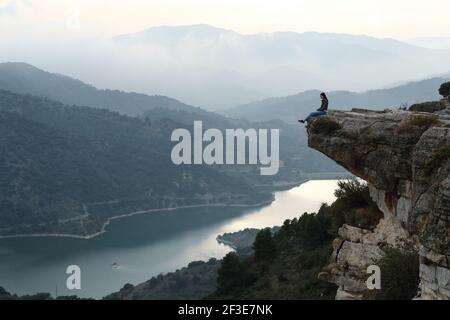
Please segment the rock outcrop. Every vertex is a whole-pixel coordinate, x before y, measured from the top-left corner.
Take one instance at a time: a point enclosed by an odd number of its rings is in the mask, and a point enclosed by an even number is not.
[[[435,114],[395,111],[375,112],[364,110],[354,110],[350,112],[330,112],[327,116],[316,119],[308,128],[309,146],[323,153],[369,184],[371,196],[385,216],[374,230],[369,230],[343,225],[339,231],[339,238],[334,241],[334,251],[330,267],[320,277],[338,285],[337,299],[362,299],[367,289],[365,282],[368,276],[366,272],[366,267],[377,262],[384,255],[383,248],[387,246],[396,248],[417,250],[420,257],[420,283],[417,298],[426,299],[450,299],[450,117],[448,109]]]

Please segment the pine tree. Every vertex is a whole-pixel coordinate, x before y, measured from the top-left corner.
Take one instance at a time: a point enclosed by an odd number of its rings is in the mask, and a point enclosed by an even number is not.
[[[257,235],[254,242],[253,246],[254,252],[254,256],[256,261],[264,261],[272,259],[276,254],[276,246],[273,238],[272,233],[270,228],[267,228],[260,231]]]
[[[218,291],[222,293],[227,293],[233,288],[239,285],[239,280],[241,276],[241,263],[238,254],[234,252],[230,252],[223,258],[222,263],[218,271],[218,277],[217,281],[218,285]]]
[[[439,89],[439,94],[443,96],[445,98],[450,99],[450,82],[445,82],[447,83],[443,83]]]

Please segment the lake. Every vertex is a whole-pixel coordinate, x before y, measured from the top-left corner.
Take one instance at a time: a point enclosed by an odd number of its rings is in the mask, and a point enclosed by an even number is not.
[[[212,257],[221,258],[232,249],[216,242],[217,235],[227,232],[233,232],[248,228],[262,228],[280,225],[287,219],[298,217],[305,212],[316,212],[323,202],[334,202],[334,191],[337,187],[337,180],[320,180],[307,182],[290,190],[275,192],[275,201],[269,205],[257,208],[213,207],[182,209],[149,213],[113,220],[107,228],[107,232],[89,240],[57,237],[12,238],[0,240],[0,285],[10,292],[22,295],[44,292],[61,295],[74,295],[99,298],[118,290],[126,283],[136,284],[147,280],[156,275],[176,270],[195,260],[207,260]],[[65,284],[68,276],[65,272],[68,265],[77,265],[81,267],[82,290],[67,291]],[[113,262],[118,264],[117,268],[112,267]]]

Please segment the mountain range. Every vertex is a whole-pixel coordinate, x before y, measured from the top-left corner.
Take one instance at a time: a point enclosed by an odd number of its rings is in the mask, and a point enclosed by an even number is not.
[[[141,32],[117,36],[113,39],[121,50],[132,50],[146,52],[149,56],[146,61],[150,63],[164,53],[165,61],[170,61],[166,68],[168,74],[173,73],[171,86],[177,86],[179,90],[165,88],[171,91],[169,95],[177,97],[192,104],[215,110],[273,96],[285,96],[313,88],[327,91],[349,89],[357,91],[386,87],[388,85],[413,79],[422,79],[445,70],[450,70],[449,49],[431,49],[388,38],[382,39],[361,35],[355,35],[309,32],[302,33],[286,32],[243,34],[206,25],[194,25],[190,26],[167,26],[153,27]]]
[[[331,172],[346,173],[323,156],[307,148],[303,130],[278,120],[254,122],[229,118],[184,104],[172,98],[98,89],[68,76],[52,74],[23,63],[0,64],[0,109],[1,139],[0,170],[3,174],[0,183],[0,236],[22,234],[58,234],[89,236],[101,231],[108,219],[133,212],[180,206],[214,204],[252,204],[271,201],[271,189],[281,186],[294,184],[310,177],[312,173]],[[278,175],[262,177],[255,166],[175,166],[170,159],[172,144],[169,137],[175,128],[192,129],[194,119],[204,121],[204,128],[280,128],[280,158],[283,164]]]
[[[90,106],[99,108],[103,108],[123,114],[132,116],[136,116],[155,108],[163,108],[173,110],[184,110],[195,113],[198,108],[191,107],[169,97],[153,95],[153,96],[130,92],[125,92],[117,90],[101,90],[94,87],[79,80],[59,74],[47,72],[25,63],[0,63],[0,88],[10,91],[22,94],[29,94],[39,96],[44,96],[49,98],[69,105]]]
[[[20,95],[0,90],[0,116],[1,140],[0,169],[2,173],[0,209],[0,235],[31,234],[60,234],[88,236],[103,230],[103,226],[109,218],[138,211],[179,206],[206,204],[248,204],[271,200],[270,194],[258,191],[244,180],[210,167],[186,166],[175,166],[170,159],[170,145],[168,138],[173,130],[182,125],[169,120],[143,120],[121,115],[105,110],[86,107],[66,106],[58,102],[28,95]]]
[[[25,63],[0,63],[0,89],[20,94],[28,94],[43,97],[66,104],[79,106],[83,105],[107,110],[132,117],[140,117],[141,119],[158,120],[170,119],[188,128],[192,127],[195,120],[202,120],[204,128],[217,128],[221,129],[232,128],[276,128],[281,129],[280,139],[282,140],[280,154],[281,158],[286,164],[290,163],[290,159],[299,159],[299,149],[302,164],[299,163],[293,166],[310,172],[335,171],[337,167],[315,152],[311,152],[306,145],[305,133],[297,126],[289,125],[279,121],[259,122],[229,118],[213,112],[209,112],[197,107],[190,106],[179,101],[165,96],[152,96],[115,90],[100,90],[79,80],[63,75],[50,73]],[[294,175],[290,172],[286,178],[290,180],[298,180]],[[255,177],[258,181],[262,177]],[[282,174],[277,177],[281,179]]]
[[[0,61],[25,61],[42,69],[70,76],[102,89],[116,89],[152,95],[156,94],[171,97],[193,106],[199,106],[205,110],[216,111],[272,97],[293,95],[306,90],[315,89],[323,91],[349,90],[357,92],[396,85],[405,81],[418,80],[450,71],[449,48],[432,49],[393,39],[386,39],[360,35],[308,32],[283,32],[244,34],[207,25],[153,26],[143,31],[106,38],[96,36],[85,38],[36,35],[32,43],[39,43],[30,50],[23,50],[23,45],[27,40],[17,35],[13,40],[0,42]],[[135,96],[136,103],[135,112],[140,112],[141,96]],[[96,104],[104,104],[106,100],[97,96]],[[81,106],[91,101],[80,101]],[[97,94],[91,93],[92,100]],[[170,104],[174,101],[160,102]],[[112,96],[114,92],[106,92]]]
[[[407,40],[406,42],[413,45],[433,49],[450,49],[450,38],[446,37],[418,37],[420,38],[415,38]]]
[[[352,108],[365,108],[378,110],[382,110],[387,108],[398,109],[399,107],[427,101],[437,100],[441,98],[438,93],[438,89],[442,83],[450,81],[450,75],[402,84],[402,85],[387,89],[374,90],[363,92],[339,91],[334,91],[327,93],[330,103],[330,109],[345,110],[349,110]],[[320,107],[320,91],[316,90],[310,90],[292,96],[280,97],[266,99],[235,107],[223,112],[227,116],[240,118],[251,119],[255,121],[262,121],[270,119],[280,119],[290,123],[303,118],[311,112]]]
[[[0,112],[1,134],[0,172],[2,172],[0,207],[0,235],[46,233],[88,236],[101,231],[107,219],[132,212],[177,206],[212,204],[251,204],[272,199],[269,191],[279,187],[291,185],[318,174],[327,173],[346,174],[338,166],[322,155],[308,148],[303,128],[295,124],[297,115],[303,116],[317,105],[319,91],[309,91],[291,97],[269,99],[229,110],[225,116],[194,107],[168,97],[98,89],[79,80],[62,75],[49,73],[24,63],[1,63],[0,68]],[[205,128],[268,128],[280,128],[280,159],[283,165],[276,176],[262,177],[253,166],[174,166],[170,159],[171,144],[170,133],[177,128],[191,129],[195,120],[202,120]],[[365,93],[343,92],[330,92],[331,108],[371,107],[381,109],[407,102],[411,103],[437,98],[437,88],[446,78],[435,78],[406,84],[390,89],[370,91]]]

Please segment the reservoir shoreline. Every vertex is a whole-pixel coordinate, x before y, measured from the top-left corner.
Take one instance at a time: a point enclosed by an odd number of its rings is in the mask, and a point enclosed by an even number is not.
[[[217,242],[218,235],[232,235],[242,230],[257,229],[282,225],[288,219],[296,219],[305,212],[317,212],[323,202],[330,203],[335,200],[334,192],[337,185],[337,180],[328,181],[310,181],[287,191],[273,191],[274,199],[270,204],[259,206],[251,205],[196,205],[198,209],[166,208],[162,210],[151,210],[149,215],[141,211],[130,213],[133,217],[111,223],[106,229],[104,235],[84,241],[61,235],[42,235],[35,237],[28,235],[11,237],[0,241],[0,286],[19,295],[34,294],[38,292],[52,292],[57,285],[62,296],[74,294],[65,287],[67,277],[66,270],[68,265],[78,265],[83,271],[83,288],[76,292],[79,297],[100,299],[106,295],[119,290],[127,283],[138,284],[158,275],[185,267],[192,261],[207,261],[212,258],[220,259],[233,250],[233,243]],[[236,239],[240,246],[245,237],[223,238],[232,242]],[[113,263],[118,263],[121,267],[117,269],[111,267]]]
[[[101,231],[90,235],[84,236],[73,235],[67,234],[24,234],[12,235],[0,236],[0,240],[4,239],[23,238],[48,237],[56,237],[77,239],[86,240],[92,239],[108,231],[106,229],[111,222],[111,221],[129,217],[137,215],[153,213],[157,212],[174,211],[183,209],[196,208],[215,208],[219,207],[242,208],[254,208],[266,206],[271,204],[274,200],[274,197],[270,200],[261,202],[253,204],[202,204],[185,206],[181,206],[165,208],[160,208],[138,211],[108,218],[108,219],[103,225]]]
[[[108,218],[99,231],[95,233],[83,236],[81,235],[44,233],[8,235],[0,236],[0,240],[6,239],[23,238],[55,237],[67,238],[85,240],[89,240],[99,236],[107,232],[106,228],[110,225],[111,221],[129,217],[142,214],[146,214],[158,212],[165,212],[193,208],[217,208],[221,207],[240,208],[252,208],[263,207],[272,204],[275,199],[274,196],[274,192],[292,189],[310,181],[319,180],[327,180],[334,176],[333,179],[337,176],[343,177],[349,175],[345,173],[341,174],[333,173],[325,173],[321,174],[310,174],[312,177],[295,182],[291,182],[283,184],[267,185],[261,185],[257,187],[271,187],[272,199],[270,200],[252,204],[201,204],[184,206],[180,206],[164,208],[157,208],[146,210],[142,210],[115,216]]]

